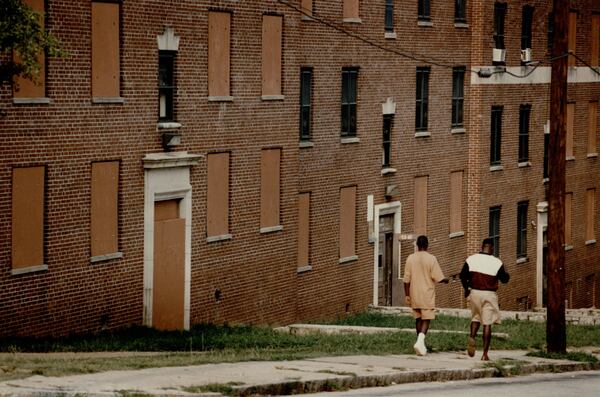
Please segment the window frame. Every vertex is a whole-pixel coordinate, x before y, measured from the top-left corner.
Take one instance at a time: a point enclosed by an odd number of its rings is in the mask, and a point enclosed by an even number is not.
[[[355,67],[342,68],[342,89],[341,112],[341,137],[356,137],[357,133],[357,109],[358,87],[358,75],[359,69]]]
[[[158,115],[159,122],[170,122],[175,121],[175,104],[176,86],[175,71],[176,51],[171,51],[159,50],[158,80],[159,101],[158,106]],[[161,116],[161,98],[164,94],[165,98],[165,115]],[[161,75],[163,69],[166,69],[166,75],[165,82],[164,84]]]
[[[393,32],[394,30],[394,0],[386,0],[385,2],[384,21],[384,26],[385,32]]]
[[[493,32],[494,48],[499,49],[505,49],[505,24],[507,9],[507,4],[500,2],[494,2],[493,25]]]
[[[431,13],[430,0],[418,0],[418,19],[424,21],[429,21],[431,18]]]
[[[528,225],[527,221],[528,213],[529,201],[522,201],[517,204],[517,233],[516,254],[517,258],[527,258],[527,229]]]
[[[415,103],[416,107],[415,114],[415,129],[417,132],[428,131],[428,115],[429,79],[431,68],[429,67],[416,67],[416,94]]]
[[[384,114],[383,117],[383,123],[382,146],[383,153],[382,160],[382,168],[388,168],[391,164],[391,139],[393,124],[393,114]]]
[[[500,252],[499,248],[500,240],[500,228],[501,210],[501,206],[494,206],[489,208],[488,229],[488,237],[493,240],[494,246],[493,255],[498,257]]]
[[[527,4],[522,7],[522,13],[521,46],[522,50],[532,48],[533,34],[533,21],[535,9],[532,5]]]
[[[300,75],[300,118],[299,132],[301,141],[311,141],[312,123],[312,81],[313,67],[302,67]],[[306,87],[308,92],[304,91]],[[304,97],[306,93],[308,97]]]
[[[490,143],[490,166],[497,166],[501,164],[501,144],[502,126],[502,122],[503,106],[492,106],[491,114]]]
[[[455,12],[454,21],[457,23],[466,23],[467,19],[467,9],[466,4],[467,0],[455,0]]]
[[[452,83],[452,115],[451,128],[460,128],[464,127],[464,80],[466,69],[464,66],[462,66],[453,68]],[[460,83],[457,82],[457,79],[460,80]]]
[[[531,104],[521,104],[519,111],[519,135],[518,158],[518,163],[529,162],[529,139],[531,111]]]

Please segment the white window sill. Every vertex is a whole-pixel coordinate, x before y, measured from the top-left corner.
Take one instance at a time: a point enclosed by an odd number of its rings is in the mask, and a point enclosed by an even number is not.
[[[299,143],[299,147],[302,148],[309,148],[314,147],[314,143],[310,141],[300,141]]]
[[[466,129],[463,127],[454,127],[456,128],[451,128],[451,134],[464,134],[466,133]]]
[[[530,161],[525,161],[527,162],[519,162],[518,164],[518,168],[532,167],[530,166],[532,165]]]
[[[565,245],[565,251],[569,251],[573,250],[573,245]]]
[[[342,264],[343,264],[356,261],[358,260],[358,256],[356,255],[351,256],[342,258],[339,259],[339,263]]]
[[[469,24],[464,22],[455,22],[454,25],[457,28],[469,28]]]
[[[357,137],[342,137],[340,142],[343,144],[350,144],[359,143],[360,141],[361,140]]]
[[[264,101],[281,101],[285,99],[285,96],[283,95],[262,95],[261,98]]]
[[[118,259],[123,257],[123,253],[121,252],[114,252],[116,253],[112,253],[103,255],[94,256],[90,258],[90,263],[94,263],[111,260],[114,259]]]
[[[574,161],[576,159],[575,156],[567,156],[566,159],[566,161]]]
[[[208,96],[207,98],[209,102],[232,102],[234,101],[234,97],[232,96]]]
[[[383,168],[381,171],[381,175],[383,175],[392,174],[397,172],[397,169],[393,168]]]
[[[449,234],[449,237],[450,239],[464,236],[465,235],[464,231],[457,231],[459,232],[454,232]]]
[[[308,265],[307,266],[303,266],[298,268],[297,271],[298,274],[304,273],[308,272],[312,270],[312,266]]]
[[[549,178],[544,178],[543,180],[543,184],[545,184],[549,182]]]
[[[431,135],[432,134],[428,131],[420,131],[415,133],[415,138],[421,138],[430,137]]]
[[[396,39],[397,37],[397,33],[395,32],[385,32],[384,37],[386,39]]]
[[[41,98],[13,98],[13,104],[48,104],[52,103],[50,98],[43,97]]]
[[[516,263],[517,264],[522,264],[528,262],[528,257],[519,257],[521,258],[517,258]]]
[[[225,235],[214,236],[210,236],[206,238],[207,243],[217,242],[222,241],[230,240],[232,239],[232,235],[230,234],[223,234]]]
[[[181,123],[173,122],[158,122],[157,126],[157,130],[174,130],[179,129],[183,126],[182,125]]]
[[[362,23],[362,19],[360,18],[343,18],[343,22],[346,23],[354,23],[358,24]]]
[[[311,16],[303,14],[302,16],[301,14],[301,20],[304,21],[314,21],[314,17],[313,19]]]
[[[427,27],[433,27],[433,23],[432,21],[424,20],[419,20],[417,23],[418,26]]]
[[[589,245],[596,244],[596,240],[594,239],[590,240],[585,241],[585,245]]]
[[[490,172],[493,172],[500,171],[504,170],[504,167],[501,165],[492,165],[494,166],[490,166]]]
[[[48,266],[44,264],[40,265],[21,268],[12,269],[11,271],[11,275],[18,275],[36,272],[42,271],[46,271],[48,270]]]
[[[121,97],[93,97],[92,99],[92,103],[99,104],[123,104],[125,101],[125,99]]]
[[[271,233],[281,231],[283,230],[283,226],[282,225],[278,225],[276,226],[264,227],[260,228],[260,233],[263,234]]]
[[[589,158],[596,158],[598,157],[598,153],[588,153],[586,157]]]

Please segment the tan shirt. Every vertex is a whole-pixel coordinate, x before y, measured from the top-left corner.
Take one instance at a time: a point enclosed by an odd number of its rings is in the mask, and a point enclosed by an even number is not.
[[[435,309],[435,284],[441,281],[445,278],[439,265],[436,257],[425,251],[419,251],[412,254],[407,258],[406,262],[404,280],[405,283],[410,283],[410,295],[412,308],[425,309]]]

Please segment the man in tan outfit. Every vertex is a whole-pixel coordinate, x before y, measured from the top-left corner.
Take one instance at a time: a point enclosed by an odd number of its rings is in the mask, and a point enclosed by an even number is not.
[[[407,305],[411,306],[416,322],[417,340],[413,347],[417,355],[421,356],[427,354],[427,349],[425,345],[425,337],[431,320],[435,319],[435,284],[440,282],[444,283],[448,283],[448,279],[444,277],[441,269],[435,256],[427,252],[428,246],[428,238],[423,235],[418,237],[416,242],[418,251],[409,256],[406,261],[404,280],[405,298]]]

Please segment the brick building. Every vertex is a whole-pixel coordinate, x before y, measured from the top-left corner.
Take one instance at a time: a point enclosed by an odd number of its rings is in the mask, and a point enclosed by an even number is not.
[[[138,324],[177,329],[202,322],[281,323],[335,316],[364,309],[368,304],[402,305],[401,264],[413,249],[413,235],[426,232],[445,273],[454,281],[438,290],[440,306],[464,307],[457,275],[465,259],[489,234],[498,240],[499,255],[513,277],[509,288],[500,289],[501,307],[518,310],[542,305],[544,228],[547,216],[544,150],[547,129],[549,83],[548,50],[550,1],[424,0],[258,0],[254,1],[198,0],[26,0],[44,13],[44,23],[62,42],[67,58],[40,58],[44,67],[38,86],[22,81],[0,87],[1,132],[4,143],[0,158],[0,334],[57,334]],[[600,78],[589,66],[598,66],[600,31],[600,4],[595,0],[572,1],[570,46],[577,55],[570,70],[567,184],[567,307],[599,306],[596,190],[599,170],[596,145]]]

